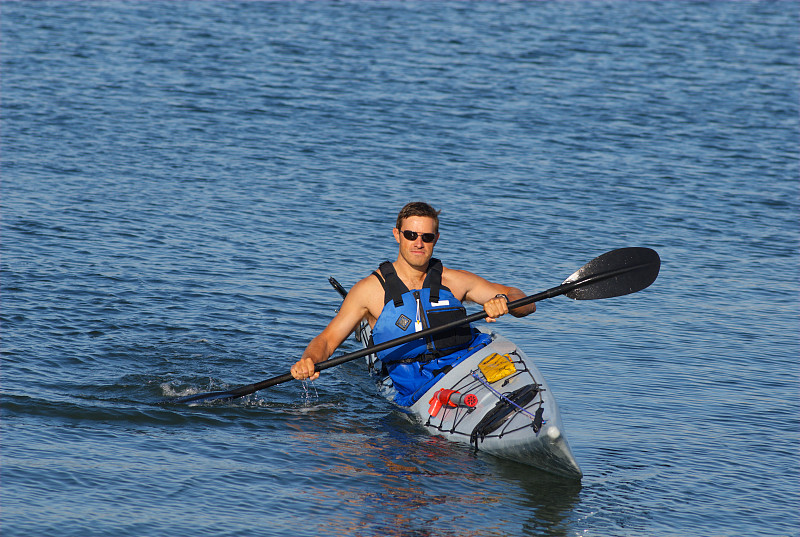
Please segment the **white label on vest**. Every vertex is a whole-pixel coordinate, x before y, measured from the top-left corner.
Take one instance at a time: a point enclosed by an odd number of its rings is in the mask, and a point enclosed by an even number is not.
[[[421,313],[421,306],[419,298],[417,298],[416,301],[417,306],[415,326],[415,332],[419,332],[422,330]]]
[[[433,303],[431,303],[431,306],[434,307],[446,306],[450,304],[449,301],[449,300],[444,299],[446,300],[441,300],[437,302]]]

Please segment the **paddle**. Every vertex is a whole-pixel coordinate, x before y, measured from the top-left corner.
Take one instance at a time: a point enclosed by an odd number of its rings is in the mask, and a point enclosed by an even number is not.
[[[634,247],[614,250],[606,253],[592,260],[570,276],[560,286],[508,303],[509,311],[535,302],[561,295],[578,300],[601,299],[629,294],[647,288],[656,278],[660,268],[660,258],[654,250],[647,248]],[[321,371],[393,347],[404,344],[419,338],[431,336],[487,317],[486,311],[482,311],[458,320],[442,325],[417,332],[317,363],[314,370]],[[164,401],[168,402],[183,403],[238,398],[272,386],[294,380],[290,372],[260,382],[239,387],[231,390],[197,394]]]

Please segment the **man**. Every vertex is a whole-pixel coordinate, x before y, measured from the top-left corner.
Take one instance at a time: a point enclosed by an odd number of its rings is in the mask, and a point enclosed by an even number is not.
[[[394,263],[384,262],[378,270],[355,284],[344,300],[338,313],[323,331],[309,343],[301,358],[290,370],[294,378],[315,380],[320,374],[314,370],[314,365],[329,358],[338,347],[357,327],[365,319],[372,328],[374,344],[389,341],[405,334],[446,323],[466,314],[461,303],[467,301],[482,304],[490,322],[509,312],[508,302],[522,298],[526,295],[518,288],[490,282],[468,271],[445,268],[431,255],[439,237],[439,212],[425,202],[412,202],[403,207],[398,215],[393,234],[399,246],[399,255]],[[466,327],[383,351],[379,355],[398,392],[395,402],[408,406],[417,399],[457,361],[488,343],[488,336]],[[512,315],[522,317],[535,311],[535,303],[511,311]]]

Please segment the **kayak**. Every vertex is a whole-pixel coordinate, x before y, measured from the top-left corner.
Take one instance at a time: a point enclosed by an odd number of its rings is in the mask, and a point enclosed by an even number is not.
[[[470,445],[473,449],[529,465],[553,474],[580,480],[582,473],[566,438],[556,402],[541,373],[520,348],[511,341],[487,327],[478,327],[480,331],[491,336],[491,341],[455,365],[419,399],[410,407],[397,406],[411,415],[429,432],[455,442]],[[369,372],[375,380],[380,394],[391,402],[396,392],[389,377],[378,358],[373,353],[366,357]],[[356,339],[367,347],[370,341],[371,330],[368,323],[362,322],[356,331]]]

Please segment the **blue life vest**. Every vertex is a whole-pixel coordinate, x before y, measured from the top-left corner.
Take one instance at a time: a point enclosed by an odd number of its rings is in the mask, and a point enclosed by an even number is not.
[[[422,289],[409,290],[397,275],[391,262],[384,262],[374,274],[384,287],[384,307],[372,330],[372,337],[375,344],[382,343],[421,330],[442,325],[467,316],[465,308],[452,292],[441,284],[442,266],[440,260],[431,258]],[[467,324],[425,338],[421,338],[377,353],[392,379],[396,391],[395,402],[404,406],[410,406],[457,363],[491,341],[490,336],[480,333]]]

